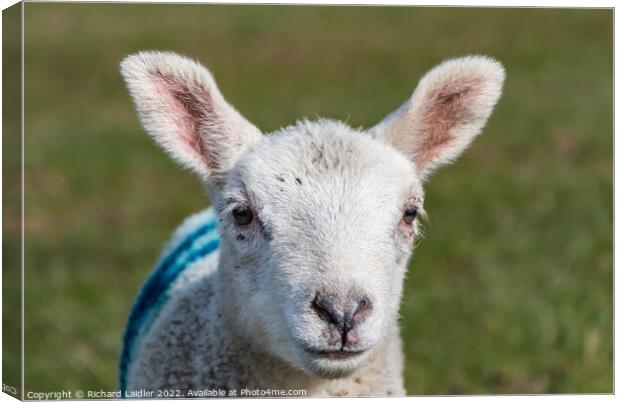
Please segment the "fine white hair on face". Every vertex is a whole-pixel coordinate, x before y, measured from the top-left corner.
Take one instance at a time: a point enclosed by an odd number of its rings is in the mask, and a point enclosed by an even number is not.
[[[497,61],[485,56],[469,56],[446,61],[435,67],[422,78],[410,99],[399,108],[370,130],[375,137],[389,143],[407,155],[415,164],[421,177],[425,178],[435,169],[441,165],[454,161],[481,131],[500,96],[505,76],[504,67]]]
[[[482,56],[470,56],[442,62],[423,77],[409,100],[377,125],[365,131],[331,119],[302,120],[264,136],[225,100],[208,70],[197,62],[173,53],[143,52],[127,57],[120,66],[144,128],[172,157],[194,171],[209,187],[213,210],[195,216],[178,230],[139,297],[129,321],[121,363],[121,385],[130,389],[174,389],[186,392],[191,389],[307,389],[310,395],[404,395],[402,350],[398,326],[398,312],[408,260],[421,233],[418,221],[425,215],[423,182],[437,167],[455,160],[481,131],[501,93],[505,70],[496,60]]]

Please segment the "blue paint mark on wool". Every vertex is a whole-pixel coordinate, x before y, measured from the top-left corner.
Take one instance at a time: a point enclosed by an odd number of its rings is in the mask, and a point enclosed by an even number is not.
[[[127,323],[123,340],[123,348],[120,360],[119,380],[122,398],[127,388],[127,375],[132,359],[134,350],[140,334],[145,332],[157,317],[157,314],[161,309],[167,299],[169,289],[177,278],[194,262],[217,250],[219,243],[217,232],[216,217],[212,214],[208,214],[195,230],[186,235],[172,250],[162,258],[156,268],[146,281],[134,303]]]

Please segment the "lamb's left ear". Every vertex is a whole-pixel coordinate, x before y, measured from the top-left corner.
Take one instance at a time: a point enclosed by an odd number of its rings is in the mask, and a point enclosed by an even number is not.
[[[505,75],[504,69],[499,62],[484,56],[470,56],[446,61],[435,67],[421,79],[411,98],[405,104],[368,131],[374,136],[390,144],[408,156],[416,166],[423,179],[437,167],[455,160],[481,131],[500,95]]]
[[[173,53],[151,51],[139,53],[128,57],[121,63],[121,71],[135,104],[142,124],[146,130],[174,159],[195,171],[203,180],[212,185],[218,185],[242,153],[262,137],[260,131],[250,123],[225,100],[208,70],[197,62]]]

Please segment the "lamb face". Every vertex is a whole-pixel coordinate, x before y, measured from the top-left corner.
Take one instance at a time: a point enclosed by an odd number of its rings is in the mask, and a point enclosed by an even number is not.
[[[420,181],[411,162],[394,149],[362,132],[355,131],[343,124],[329,121],[300,123],[265,137],[242,157],[235,166],[219,197],[220,230],[231,272],[240,325],[248,338],[265,340],[261,347],[300,368],[321,376],[338,376],[350,373],[366,360],[384,339],[389,326],[394,324],[400,299],[405,268],[418,223],[403,216],[422,209],[423,194]]]
[[[417,217],[423,210],[422,182],[439,166],[454,161],[482,129],[500,95],[505,73],[499,63],[486,57],[467,57],[444,62],[425,75],[409,100],[369,131],[355,130],[342,123],[325,120],[313,122],[303,121],[265,137],[224,100],[209,72],[198,63],[171,53],[147,52],[128,57],[120,66],[145,128],[175,159],[194,170],[208,186],[213,204],[218,212],[222,239],[219,272],[225,280],[219,290],[230,304],[227,318],[253,347],[290,363],[294,367],[322,377],[344,376],[364,364],[385,340],[389,330],[395,326],[406,264],[418,229]]]

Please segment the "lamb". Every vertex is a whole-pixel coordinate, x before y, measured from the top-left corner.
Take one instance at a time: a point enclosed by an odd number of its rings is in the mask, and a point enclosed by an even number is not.
[[[481,131],[500,95],[505,74],[501,63],[484,56],[470,56],[442,62],[423,77],[409,100],[371,129],[355,129],[341,122],[325,119],[303,120],[265,136],[225,100],[208,70],[193,60],[171,53],[148,51],[129,56],[121,64],[121,70],[145,130],[176,160],[196,173],[203,182],[213,207],[190,217],[173,236],[135,302],[127,324],[120,364],[120,387],[125,396],[148,394],[162,397],[223,396],[357,396],[404,395],[403,358],[398,323],[398,312],[406,269],[424,212],[423,183],[437,167],[455,160]]]

